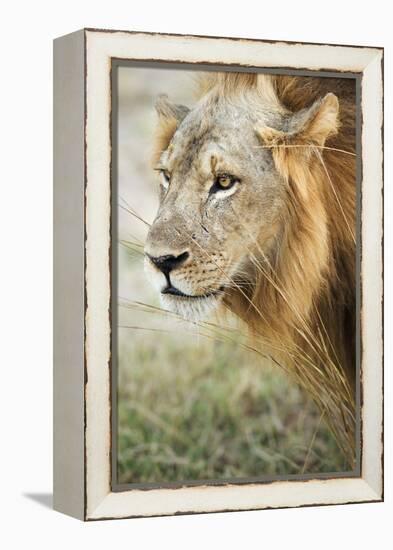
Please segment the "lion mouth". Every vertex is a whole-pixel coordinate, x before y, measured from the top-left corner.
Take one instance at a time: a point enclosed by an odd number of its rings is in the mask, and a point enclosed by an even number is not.
[[[187,299],[195,300],[208,298],[221,295],[223,292],[224,288],[220,287],[218,290],[210,291],[206,293],[193,295],[187,294],[169,284],[165,289],[161,291],[161,294],[174,296]]]
[[[187,294],[169,283],[166,288],[161,291],[160,296],[163,307],[179,316],[186,321],[197,322],[202,321],[207,318],[217,308],[225,289],[221,287],[217,290],[205,292],[204,294]]]

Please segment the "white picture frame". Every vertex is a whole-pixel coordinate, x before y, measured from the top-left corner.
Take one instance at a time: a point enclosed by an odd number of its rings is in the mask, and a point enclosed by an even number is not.
[[[228,38],[172,35],[84,29],[55,40],[54,47],[55,259],[54,456],[54,509],[83,520],[136,517],[381,501],[383,496],[383,254],[383,49],[367,47],[277,42]],[[361,241],[361,348],[360,467],[358,476],[316,479],[189,486],[116,490],[112,489],[111,444],[111,281],[110,258],[111,236],[111,68],[115,60],[125,60],[237,67],[276,71],[300,71],[304,74],[356,74],[359,79],[361,118],[361,179],[360,183]]]

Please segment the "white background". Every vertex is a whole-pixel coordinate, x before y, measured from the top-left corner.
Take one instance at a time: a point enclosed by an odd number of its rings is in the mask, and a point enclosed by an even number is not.
[[[391,122],[392,118],[392,24],[388,12],[389,2],[378,0],[370,2],[334,0],[309,2],[297,0],[254,2],[250,0],[226,1],[144,1],[55,0],[51,2],[36,1],[2,3],[1,32],[0,138],[1,142],[0,248],[1,368],[1,450],[0,543],[3,548],[127,548],[140,549],[259,548],[292,549],[391,548],[393,540],[391,401],[392,327],[391,252],[386,248],[386,310],[385,323],[386,345],[386,499],[384,504],[359,505],[133,520],[82,523],[54,512],[49,508],[51,488],[52,411],[51,406],[52,372],[51,322],[52,316],[51,280],[52,202],[52,39],[83,27],[122,29],[384,46],[385,50],[386,139],[385,144],[386,184],[386,240],[390,243],[392,220]]]

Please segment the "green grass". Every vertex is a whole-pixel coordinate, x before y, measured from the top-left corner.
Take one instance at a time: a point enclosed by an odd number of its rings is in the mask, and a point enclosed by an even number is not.
[[[217,342],[206,338],[187,335],[175,327],[174,333],[144,332],[121,329],[119,350],[118,447],[118,470],[120,483],[168,482],[190,480],[251,477],[307,473],[345,471],[346,464],[335,442],[311,401],[274,366],[262,363],[261,359],[244,350],[235,342]]]

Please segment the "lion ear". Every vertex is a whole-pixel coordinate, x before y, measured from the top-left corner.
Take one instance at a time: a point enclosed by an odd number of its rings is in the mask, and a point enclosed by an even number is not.
[[[171,119],[175,121],[179,124],[187,115],[189,111],[188,107],[179,104],[175,104],[170,102],[167,95],[163,94],[156,99],[155,108],[158,115],[161,120],[163,119],[166,120]]]
[[[339,105],[337,97],[330,93],[323,98],[316,101],[308,108],[295,113],[290,117],[282,130],[278,130],[264,126],[256,129],[264,147],[271,148],[276,169],[286,180],[294,182],[302,197],[307,199],[308,195],[306,172],[309,162],[316,147],[323,147],[327,138],[338,131],[338,117]]]
[[[338,123],[339,103],[337,98],[333,93],[329,93],[321,99],[315,101],[312,106],[295,114],[290,121],[289,129],[292,125],[292,135],[307,143],[323,146],[328,137],[337,133],[338,127]]]
[[[288,120],[283,130],[278,130],[268,127],[256,128],[260,137],[266,144],[279,145],[280,142],[289,144],[310,145],[323,146],[328,137],[337,133],[339,124],[338,118],[339,108],[339,103],[337,98],[333,93],[329,93],[322,98],[315,101],[310,107],[294,113]]]
[[[166,150],[173,136],[182,120],[186,117],[190,110],[185,106],[171,103],[166,95],[160,95],[157,99],[155,106],[158,117],[158,123],[156,128],[155,135],[152,158],[152,164],[155,165],[158,161],[163,151]]]

